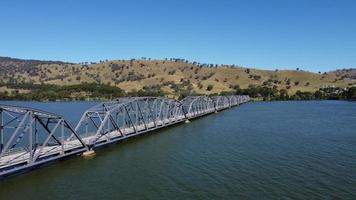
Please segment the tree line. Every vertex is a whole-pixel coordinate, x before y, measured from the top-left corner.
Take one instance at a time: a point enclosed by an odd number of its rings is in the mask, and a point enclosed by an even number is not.
[[[97,99],[108,99],[121,97],[126,95],[124,91],[120,88],[104,84],[88,83],[79,84],[77,85],[61,86],[49,84],[40,84],[24,83],[22,84],[16,84],[12,85],[6,84],[1,85],[12,89],[12,92],[0,92],[0,99],[7,100],[28,100],[45,101],[68,100],[74,100]],[[26,90],[30,92],[20,92],[20,90]]]
[[[264,87],[262,86],[250,85],[247,89],[242,89],[237,86],[234,87],[234,94],[241,95],[248,95],[253,98],[261,99],[265,101],[282,100],[282,101],[289,100],[356,100],[356,87],[343,88],[335,87],[329,87],[321,88],[315,92],[299,91],[298,89],[294,95],[289,95],[287,89],[281,89],[279,90],[275,88]]]
[[[167,95],[161,90],[161,85],[146,86],[142,89],[137,91],[135,90],[128,93],[117,87],[106,84],[90,83],[84,83],[75,85],[61,86],[49,84],[34,84],[30,83],[16,84],[0,84],[0,87],[5,86],[11,88],[11,92],[6,91],[0,92],[0,100],[26,100],[45,101],[68,100],[102,100],[113,99],[121,97],[136,96],[163,96]],[[251,85],[244,89],[241,89],[238,85],[234,85],[231,92],[222,92],[219,94],[211,94],[214,95],[229,95],[233,94],[240,95],[248,95],[252,98],[266,101],[289,100],[356,100],[356,87],[343,88],[333,87],[329,87],[321,88],[314,92],[303,92],[298,90],[295,94],[289,95],[287,89],[280,89],[263,86]],[[181,99],[187,96],[196,95],[203,95],[194,92],[191,87],[187,89],[183,89],[180,85],[173,85],[176,96]]]

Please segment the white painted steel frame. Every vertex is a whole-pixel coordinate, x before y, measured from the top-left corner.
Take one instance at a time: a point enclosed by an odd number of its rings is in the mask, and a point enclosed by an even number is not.
[[[161,97],[145,97],[121,98],[114,101],[104,102],[97,105],[85,111],[74,130],[64,118],[56,114],[34,109],[14,106],[0,105],[0,177],[41,164],[67,156],[80,153],[101,146],[174,124],[229,108],[249,101],[249,97],[244,95],[240,96],[233,95],[229,96],[190,96],[180,101]]]

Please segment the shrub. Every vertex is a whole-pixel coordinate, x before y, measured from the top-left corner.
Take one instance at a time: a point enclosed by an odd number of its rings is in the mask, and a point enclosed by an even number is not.
[[[213,89],[213,85],[209,84],[207,87],[207,91],[211,91]]]

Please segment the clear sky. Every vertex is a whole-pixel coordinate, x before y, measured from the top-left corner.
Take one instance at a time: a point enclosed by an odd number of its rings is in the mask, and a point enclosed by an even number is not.
[[[265,69],[292,69],[299,68],[312,71],[326,71],[343,67],[356,67],[356,0],[350,0],[224,0],[102,0],[98,1],[84,0],[22,0],[0,0],[0,55],[13,57],[70,61],[74,62],[87,61],[96,61],[104,59],[125,59],[145,57],[158,58],[183,58],[203,63],[234,64]]]

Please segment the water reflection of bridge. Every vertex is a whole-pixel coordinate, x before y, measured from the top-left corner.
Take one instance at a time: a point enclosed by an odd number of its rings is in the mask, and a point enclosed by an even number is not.
[[[41,164],[60,159],[71,155],[75,155],[90,151],[100,146],[112,143],[177,123],[187,122],[191,119],[195,118],[223,110],[249,101],[249,96],[216,96],[212,97],[202,96],[191,96],[179,101],[167,98],[153,97],[120,98],[115,101],[105,102],[99,104],[85,111],[75,128],[73,128],[63,117],[56,114],[30,108],[0,105],[0,177],[2,177],[23,170],[30,169]]]

